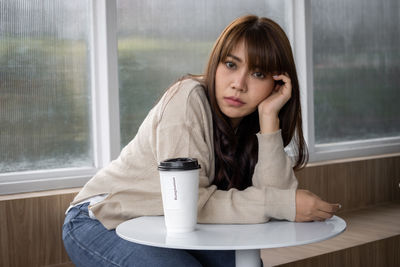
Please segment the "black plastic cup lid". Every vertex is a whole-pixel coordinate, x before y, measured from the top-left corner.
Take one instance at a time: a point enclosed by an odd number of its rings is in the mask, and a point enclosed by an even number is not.
[[[187,170],[191,170],[200,169],[201,167],[196,158],[170,158],[172,159],[168,159],[161,162],[160,163],[158,167],[158,170],[163,171],[172,171]]]

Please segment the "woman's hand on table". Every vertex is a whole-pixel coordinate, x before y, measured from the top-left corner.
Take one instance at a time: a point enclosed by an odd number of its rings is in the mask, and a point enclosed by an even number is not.
[[[322,221],[330,218],[341,208],[340,204],[332,204],[322,200],[316,195],[309,191],[305,190],[298,189],[296,192],[296,215],[295,220],[296,222],[317,221]]]

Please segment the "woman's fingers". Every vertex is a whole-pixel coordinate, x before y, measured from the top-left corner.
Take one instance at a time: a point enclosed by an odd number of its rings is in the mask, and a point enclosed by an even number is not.
[[[310,212],[307,218],[307,221],[323,221],[332,217],[335,214],[332,212],[328,212],[321,210],[320,210],[317,209]]]
[[[317,220],[325,220],[330,218],[335,214],[327,212],[318,210],[318,211],[315,212],[314,216],[316,219]]]
[[[282,95],[285,95],[289,98],[287,98],[288,100],[291,96],[291,93],[292,89],[291,80],[287,73],[279,75],[274,75],[273,78],[276,81],[281,81],[281,83],[278,83],[276,87],[275,88],[275,92],[281,92]]]
[[[260,128],[260,133],[271,133],[280,129],[279,120],[278,116],[281,109],[289,100],[291,97],[292,87],[290,79],[288,75],[274,75],[273,78],[276,81],[282,81],[282,85],[275,85],[270,95],[261,101],[258,105],[259,118]]]
[[[305,190],[297,190],[296,195],[296,221],[322,221],[326,219],[330,218],[341,208],[340,204],[332,204],[322,200],[317,196],[309,191]]]
[[[322,211],[330,213],[334,213],[338,211],[340,209],[341,205],[339,204],[332,204],[325,202],[321,205],[320,210]]]
[[[340,208],[340,204],[332,204],[322,200],[318,198],[319,200],[317,205],[317,209],[315,212],[315,216],[324,220],[332,217]]]
[[[329,212],[318,210],[314,210],[306,217],[304,217],[304,221],[323,221],[327,219],[332,218],[334,214],[333,212]]]
[[[264,114],[269,115],[274,114],[272,115],[277,115],[280,110],[291,97],[292,87],[290,79],[287,75],[280,74],[282,75],[276,75],[272,76],[275,81],[282,81],[284,85],[276,85],[270,96],[263,100],[259,105],[259,109],[260,115]]]
[[[289,77],[288,73],[285,72],[284,74],[274,75],[273,76],[274,79],[277,80],[282,80],[285,84],[287,83],[291,83],[290,77]]]

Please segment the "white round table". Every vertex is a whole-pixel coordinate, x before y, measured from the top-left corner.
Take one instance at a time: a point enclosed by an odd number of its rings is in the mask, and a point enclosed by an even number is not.
[[[293,246],[307,244],[322,241],[333,237],[343,232],[346,227],[345,221],[337,216],[322,222],[309,222],[299,223],[284,221],[272,221],[262,224],[197,224],[196,230],[192,232],[180,234],[167,234],[163,216],[148,216],[132,219],[121,223],[116,229],[117,235],[126,240],[140,244],[159,247],[179,249],[202,250],[236,250],[236,266],[242,267],[243,266],[247,267],[260,266],[260,249]]]

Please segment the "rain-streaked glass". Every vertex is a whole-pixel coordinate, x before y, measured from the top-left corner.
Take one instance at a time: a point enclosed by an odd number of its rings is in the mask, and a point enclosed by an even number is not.
[[[247,14],[253,14],[270,17],[276,21],[288,32],[291,22],[287,11],[290,7],[291,1],[266,1],[252,0],[244,1],[240,0],[226,1],[217,0],[213,1],[181,0],[172,1],[158,0],[118,0],[118,37],[120,100],[121,146],[126,145],[135,135],[139,126],[151,108],[170,84],[187,73],[196,74],[202,73],[214,42],[224,28],[236,17]]]
[[[386,137],[400,136],[400,2],[396,0],[377,1],[373,0],[338,0],[334,1],[324,0],[312,1],[313,52],[315,123],[315,139],[318,144]]]
[[[90,74],[88,46],[89,38],[89,1],[81,0],[0,0],[0,173],[33,170],[89,166],[93,165],[92,156],[90,117],[91,117]]]

